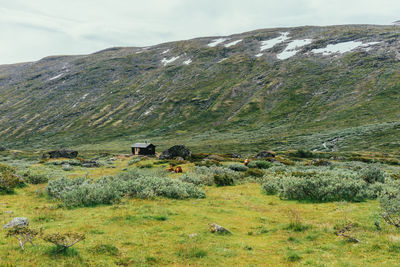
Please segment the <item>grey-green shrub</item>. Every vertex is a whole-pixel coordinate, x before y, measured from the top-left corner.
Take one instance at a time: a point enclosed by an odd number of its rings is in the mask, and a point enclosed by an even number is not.
[[[267,169],[273,166],[274,165],[270,162],[266,161],[259,160],[261,161],[253,161],[249,162],[248,167],[248,168],[252,168]]]
[[[400,180],[391,180],[384,186],[382,191],[379,196],[380,204],[382,211],[382,216],[387,223],[394,226],[398,228],[400,227]]]
[[[48,182],[49,181],[49,177],[47,174],[41,173],[30,172],[26,173],[25,181],[30,184],[43,184]]]
[[[0,194],[3,193],[12,193],[16,187],[20,186],[24,183],[23,182],[17,174],[16,176],[15,170],[14,168],[7,165],[1,164],[0,165]]]
[[[193,173],[198,176],[198,177],[202,182],[202,184],[207,185],[213,185],[215,182],[215,177],[216,175],[227,176],[231,178],[235,181],[239,179],[241,174],[237,172],[227,168],[215,166],[210,167],[200,166],[195,166],[194,172]]]
[[[227,169],[228,168],[234,171],[244,172],[248,170],[248,167],[242,164],[237,163],[234,163],[227,165]]]
[[[373,193],[366,182],[354,176],[347,174],[342,174],[334,172],[330,173],[326,172],[327,173],[316,173],[313,175],[295,176],[287,174],[281,174],[280,179],[274,179],[269,176],[263,180],[262,187],[267,194],[271,194],[278,193],[279,197],[284,199],[299,200],[305,200],[318,202],[335,201],[340,201],[344,200],[349,201],[361,201],[373,197]]]
[[[383,171],[378,168],[373,166],[370,166],[365,168],[360,171],[360,178],[364,180],[366,182],[371,184],[377,182],[384,183],[385,179],[385,175]]]
[[[197,175],[193,173],[188,173],[181,175],[179,178],[179,180],[183,182],[190,183],[197,185],[202,185],[204,180],[200,179],[200,175]]]
[[[204,198],[205,194],[203,190],[197,187],[196,185],[167,177],[160,177],[148,175],[144,175],[135,170],[129,170],[131,171],[110,177],[104,177],[96,181],[84,178],[72,179],[63,178],[58,180],[50,181],[46,189],[49,196],[62,201],[66,207],[92,206],[99,204],[111,204],[120,201],[123,196],[127,195],[132,197],[145,198],[152,198],[158,196],[177,199],[196,198]]]
[[[228,174],[215,174],[214,177],[214,182],[216,185],[217,186],[230,186],[234,185],[234,179]]]

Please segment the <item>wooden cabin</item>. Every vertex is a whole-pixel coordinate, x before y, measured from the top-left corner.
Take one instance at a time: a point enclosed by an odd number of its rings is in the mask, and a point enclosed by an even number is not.
[[[156,146],[150,143],[136,143],[131,147],[132,151],[132,154],[135,155],[155,155],[155,148]]]

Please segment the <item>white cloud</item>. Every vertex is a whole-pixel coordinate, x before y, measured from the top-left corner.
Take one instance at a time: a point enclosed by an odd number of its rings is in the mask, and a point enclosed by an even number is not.
[[[0,64],[36,60],[48,55],[63,54],[81,54],[94,52],[112,46],[146,46],[169,41],[205,36],[218,36],[271,27],[311,25],[324,25],[358,23],[367,24],[389,24],[393,21],[400,19],[400,2],[392,0],[296,0],[251,0],[247,1],[237,0],[226,1],[222,0],[145,0],[84,0],[37,0],[33,1],[17,0],[0,0]]]

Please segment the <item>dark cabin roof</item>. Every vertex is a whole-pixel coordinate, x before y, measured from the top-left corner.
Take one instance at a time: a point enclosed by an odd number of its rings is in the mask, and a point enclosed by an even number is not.
[[[136,144],[132,145],[132,147],[142,148],[146,148],[150,146],[150,145],[153,146],[154,146],[153,144],[149,143],[134,143]]]

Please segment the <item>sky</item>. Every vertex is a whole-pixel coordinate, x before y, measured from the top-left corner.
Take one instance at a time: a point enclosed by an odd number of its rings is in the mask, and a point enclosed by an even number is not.
[[[367,24],[389,24],[400,19],[400,0],[394,0],[202,0],[33,0],[0,0],[0,64],[7,64],[39,60],[44,57],[52,55],[89,54],[109,47],[122,46],[148,46],[166,42],[198,37],[227,35],[264,28],[312,25]]]

